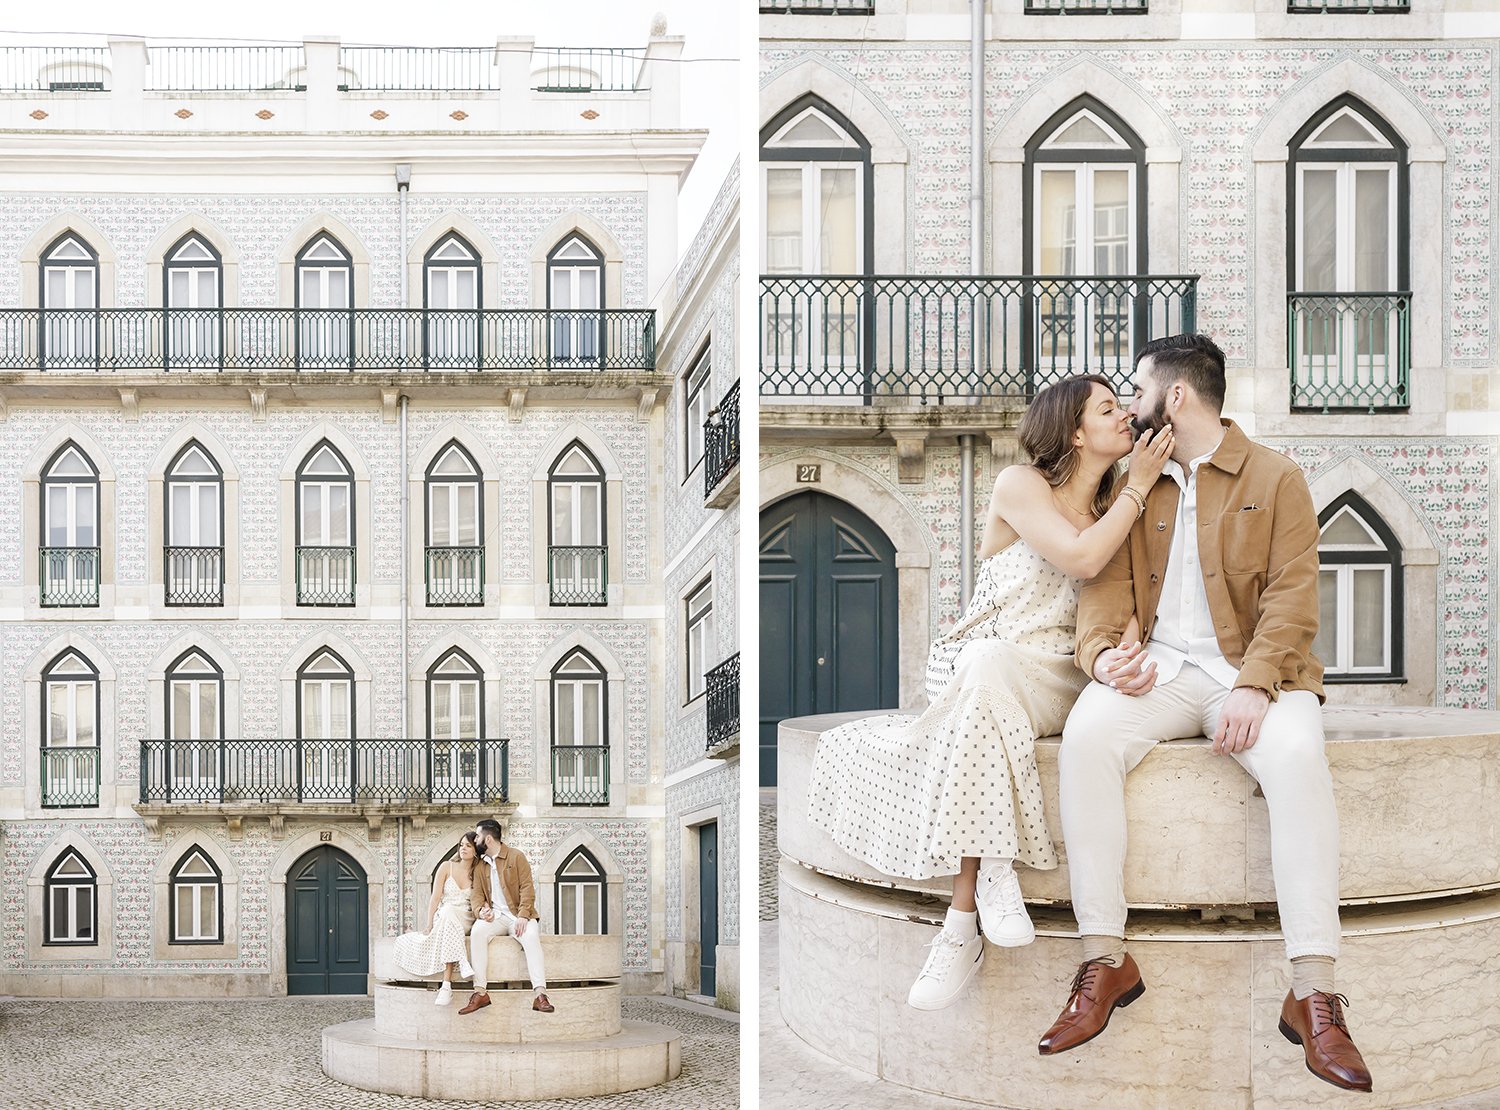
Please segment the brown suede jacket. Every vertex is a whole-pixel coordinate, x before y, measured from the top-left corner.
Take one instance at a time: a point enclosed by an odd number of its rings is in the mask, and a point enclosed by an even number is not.
[[[531,870],[525,854],[518,849],[502,842],[495,861],[506,904],[514,917],[536,920],[540,917],[535,906],[535,892]],[[481,858],[475,869],[475,877],[471,894],[471,907],[476,916],[484,903],[491,902],[490,891],[489,865]]]

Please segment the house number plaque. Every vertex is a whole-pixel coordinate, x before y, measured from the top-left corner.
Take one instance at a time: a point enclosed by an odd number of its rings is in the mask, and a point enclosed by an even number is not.
[[[821,483],[821,464],[797,464],[797,482],[802,483]]]

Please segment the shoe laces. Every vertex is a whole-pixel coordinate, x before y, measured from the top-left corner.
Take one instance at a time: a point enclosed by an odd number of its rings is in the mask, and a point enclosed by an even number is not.
[[[995,868],[984,873],[981,877],[987,888],[987,897],[991,892],[998,898],[1003,915],[1025,913],[1023,898],[1018,879],[1013,870],[1006,868]]]
[[[1074,994],[1082,992],[1093,998],[1092,991],[1098,975],[1102,973],[1103,968],[1111,966],[1099,960],[1088,960],[1081,964],[1074,976],[1070,990]]]
[[[1345,995],[1326,992],[1315,992],[1310,998],[1315,1017],[1322,1017],[1326,1023],[1319,1033],[1325,1032],[1328,1028],[1336,1027],[1348,1032],[1342,1009],[1350,1003]]]
[[[943,929],[927,946],[931,951],[923,968],[920,978],[933,978],[942,979],[946,977],[964,944],[963,940],[953,933]]]

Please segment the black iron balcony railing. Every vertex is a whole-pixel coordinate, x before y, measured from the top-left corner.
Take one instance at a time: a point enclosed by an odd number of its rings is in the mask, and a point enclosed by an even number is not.
[[[739,702],[739,685],[740,657],[737,653],[705,673],[707,726],[706,749],[711,750],[726,744],[739,734],[740,709]]]
[[[428,606],[475,606],[484,604],[484,550],[478,546],[430,546],[426,548],[425,569],[426,597]]]
[[[1028,397],[1061,378],[1080,373],[1104,373],[1122,389],[1129,383],[1135,348],[1150,337],[1195,331],[1197,275],[961,277],[774,275],[761,278],[761,396],[846,398],[870,403],[881,398],[933,401],[990,396]]]
[[[297,604],[315,606],[352,606],[355,602],[355,548],[351,546],[299,546],[295,550]]]
[[[739,384],[737,380],[729,389],[705,422],[705,497],[709,496],[740,461],[740,437],[738,399]]]
[[[0,369],[91,371],[326,371],[649,370],[655,367],[655,310],[325,309],[220,309],[0,309]]]
[[[0,92],[106,92],[110,87],[110,50],[100,47],[38,47],[10,46],[0,48]]]
[[[553,805],[607,805],[609,801],[609,749],[608,745],[590,746],[555,745],[552,750]]]
[[[1290,408],[1295,411],[1404,411],[1410,404],[1409,383],[1411,360],[1410,293],[1319,293],[1297,292],[1288,295],[1288,353],[1291,383]]]
[[[152,739],[141,741],[140,762],[141,804],[200,804],[334,803],[339,804],[486,804],[508,801],[508,739],[288,739],[178,740]]]
[[[1409,0],[1288,0],[1287,11],[1294,14],[1398,14],[1411,12]]]
[[[376,91],[495,91],[500,88],[497,50],[491,47],[342,47],[340,54],[340,89]]]
[[[561,93],[626,92],[641,90],[641,76],[646,57],[645,48],[615,48],[539,47],[532,50],[534,70],[532,79],[534,91]]]
[[[44,607],[95,607],[99,606],[101,560],[99,547],[41,547],[40,553],[39,583],[40,587],[40,604]]]
[[[607,547],[599,545],[554,545],[549,548],[549,578],[550,604],[557,605],[603,606],[608,602]]]
[[[93,807],[99,804],[100,782],[100,747],[45,747],[41,749],[41,807],[46,808],[72,808]]]
[[[219,606],[223,604],[223,584],[224,550],[223,546],[185,546],[175,545],[164,547],[165,604],[172,606]]]
[[[1024,13],[1030,15],[1128,15],[1147,14],[1148,0],[1025,0]]]
[[[759,12],[763,14],[836,15],[870,15],[875,13],[875,0],[760,0]]]
[[[145,73],[145,89],[150,90],[194,92],[230,91],[301,91],[306,89],[306,64],[304,46],[152,46],[147,48],[148,62]]]

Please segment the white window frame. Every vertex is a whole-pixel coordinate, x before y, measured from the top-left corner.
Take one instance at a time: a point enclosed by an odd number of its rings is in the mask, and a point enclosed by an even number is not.
[[[170,944],[217,944],[223,941],[221,924],[223,907],[222,877],[202,848],[195,848],[173,869],[169,883],[171,926]],[[191,929],[184,929],[178,891],[184,889],[191,890]],[[202,919],[204,898],[212,896],[211,908],[214,925],[212,934],[202,934],[198,927]],[[194,859],[201,859],[212,877],[195,875],[184,878],[182,873]]]
[[[706,426],[711,400],[709,393],[713,371],[712,342],[709,338],[683,375],[684,389],[684,485],[703,462],[706,455]]]
[[[591,854],[575,848],[555,873],[557,921],[555,931],[560,935],[605,935],[608,891],[606,874]],[[565,875],[566,870],[575,859],[584,860],[588,866],[594,869],[592,879]],[[589,888],[598,892],[597,910],[590,921],[583,895]],[[565,911],[564,902],[571,891],[573,903],[571,921]]]
[[[44,889],[48,927],[44,945],[97,945],[96,926],[99,909],[99,893],[97,876],[78,852],[69,847],[49,869]],[[86,881],[74,878],[58,878],[57,873],[70,857],[76,859],[88,877]],[[54,895],[57,890],[66,891],[64,921],[60,923],[54,909]],[[81,890],[89,891],[90,909],[89,914],[80,914],[78,903]]]
[[[698,582],[684,600],[685,632],[684,651],[687,669],[685,691],[687,695],[685,704],[689,704],[706,694],[706,673],[711,668],[708,659],[716,644],[713,596],[713,577],[709,575]]]

